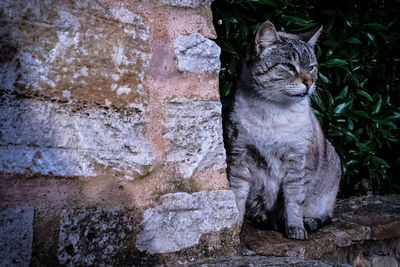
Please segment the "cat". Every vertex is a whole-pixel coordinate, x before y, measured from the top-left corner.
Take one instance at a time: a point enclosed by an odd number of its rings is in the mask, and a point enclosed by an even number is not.
[[[267,21],[260,26],[238,82],[231,110],[224,124],[224,133],[226,142],[228,167],[227,172],[231,190],[234,192],[241,225],[245,217],[253,221],[279,229],[279,225],[283,225],[285,236],[292,239],[304,240],[308,238],[308,232],[314,231],[330,222],[341,176],[340,160],[331,143],[326,139],[310,106],[309,96],[315,91],[315,82],[317,78],[317,62],[314,50],[315,44],[322,30],[322,26],[304,34],[291,34],[277,31],[271,22]]]

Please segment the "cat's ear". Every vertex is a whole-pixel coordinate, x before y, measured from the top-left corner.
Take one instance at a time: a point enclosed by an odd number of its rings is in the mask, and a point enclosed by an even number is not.
[[[322,32],[323,28],[322,24],[321,26],[315,28],[308,32],[301,34],[300,35],[301,39],[302,39],[306,42],[313,47],[314,47],[315,44],[319,37]]]
[[[265,21],[259,28],[255,38],[255,47],[254,47],[256,54],[260,54],[261,51],[266,48],[276,43],[281,41],[279,38],[275,28],[273,24],[269,21]]]

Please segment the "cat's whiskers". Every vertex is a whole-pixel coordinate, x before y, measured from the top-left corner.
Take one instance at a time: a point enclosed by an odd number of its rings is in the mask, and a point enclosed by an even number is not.
[[[324,89],[320,87],[317,87],[316,85],[315,90],[312,95],[313,95],[314,98],[318,100],[318,102],[319,102],[323,101],[321,100],[322,98],[321,93],[324,93]]]

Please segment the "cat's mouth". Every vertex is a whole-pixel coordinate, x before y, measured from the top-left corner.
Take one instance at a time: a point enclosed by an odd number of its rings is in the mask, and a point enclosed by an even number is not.
[[[292,92],[284,92],[284,94],[290,97],[301,98],[306,97],[308,95],[309,91],[307,90],[308,91],[304,91],[300,93]]]
[[[301,94],[296,94],[292,96],[299,97],[303,97],[307,96],[307,93],[299,93]]]

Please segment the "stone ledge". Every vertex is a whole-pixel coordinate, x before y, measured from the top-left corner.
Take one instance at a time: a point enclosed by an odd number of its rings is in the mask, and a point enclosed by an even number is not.
[[[309,259],[299,259],[288,257],[269,257],[263,256],[249,255],[247,256],[236,256],[227,258],[210,260],[198,263],[191,264],[187,266],[196,267],[247,267],[262,267],[266,266],[271,267],[284,267],[288,266],[305,267],[333,267],[349,267],[351,266],[346,264],[342,265],[334,265],[315,260]]]
[[[275,231],[259,229],[255,228],[249,224],[245,224],[242,229],[241,238],[242,245],[260,255],[283,257],[293,257],[301,259],[311,258],[321,260],[337,264],[349,264],[363,266],[374,266],[373,263],[380,260],[391,262],[399,262],[400,248],[400,195],[392,195],[390,196],[371,196],[355,197],[345,200],[339,200],[336,207],[333,223],[309,235],[309,241],[300,241],[290,240],[286,238],[280,233]]]

